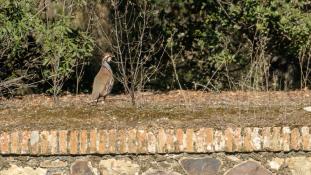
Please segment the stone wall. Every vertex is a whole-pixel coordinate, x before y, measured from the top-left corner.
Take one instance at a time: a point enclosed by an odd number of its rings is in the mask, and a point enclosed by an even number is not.
[[[137,174],[150,175],[184,175],[188,174],[193,175],[244,175],[269,175],[273,174],[290,175],[307,175],[311,174],[311,154],[303,152],[275,153],[262,152],[258,153],[238,153],[232,154],[220,153],[198,154],[165,154],[143,155],[96,155],[74,156],[0,156],[0,175],[89,175],[133,175]]]
[[[164,128],[145,130],[141,129],[103,130],[69,130],[25,131],[0,131],[0,175],[110,175],[126,174],[163,175],[179,175],[183,174],[196,175],[215,175],[219,174],[234,175],[248,174],[257,175],[281,174],[304,175],[311,174],[311,136],[309,127],[291,128],[287,127],[255,128],[236,128],[216,129],[210,128],[190,129],[162,129]]]

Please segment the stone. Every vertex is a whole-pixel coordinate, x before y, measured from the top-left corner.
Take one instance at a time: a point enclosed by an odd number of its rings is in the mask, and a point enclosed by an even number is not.
[[[65,172],[67,171],[61,170],[54,170],[50,169],[48,170],[46,175],[66,175],[69,174]]]
[[[292,175],[311,175],[311,158],[304,157],[300,156],[302,157],[293,157],[286,159],[286,163],[292,173]]]
[[[180,175],[182,174],[172,171],[157,170],[151,168],[146,171],[147,172],[142,173],[142,175]]]
[[[47,171],[46,169],[38,168],[34,169],[30,167],[19,167],[15,165],[11,164],[10,168],[0,171],[0,175],[46,175]]]
[[[271,169],[275,170],[279,170],[282,165],[283,165],[284,161],[284,159],[280,158],[273,158],[272,160],[268,162],[268,166],[269,165]]]
[[[311,106],[307,106],[309,107],[304,107],[303,109],[308,112],[311,112]]]
[[[40,167],[47,168],[56,168],[65,167],[67,166],[67,162],[61,161],[58,159],[53,161],[51,160],[46,160],[40,163]]]
[[[118,175],[122,174],[123,175],[134,175],[139,174],[140,169],[139,165],[132,162],[128,160],[121,160],[111,159],[107,159],[105,160],[101,160],[99,164],[99,167],[101,174]]]
[[[230,161],[237,162],[241,162],[241,161],[238,157],[234,156],[227,156],[226,158],[230,160]]]
[[[254,161],[247,161],[240,164],[239,164],[226,172],[225,175],[272,175],[272,173],[268,170],[262,166],[258,163]]]
[[[71,172],[70,175],[96,175],[98,174],[94,168],[93,170],[91,163],[87,161],[83,160],[79,160],[75,161],[71,166],[70,171]]]
[[[0,156],[0,170],[3,169],[7,169],[11,166],[9,162],[11,162],[9,160],[4,158],[5,157]]]
[[[221,163],[218,159],[206,157],[204,158],[186,158],[181,160],[180,163],[185,172],[190,175],[214,175],[218,173]]]

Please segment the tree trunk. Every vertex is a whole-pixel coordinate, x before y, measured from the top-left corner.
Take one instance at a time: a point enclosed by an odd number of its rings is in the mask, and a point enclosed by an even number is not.
[[[131,98],[131,102],[134,107],[136,104],[135,95],[132,95]]]

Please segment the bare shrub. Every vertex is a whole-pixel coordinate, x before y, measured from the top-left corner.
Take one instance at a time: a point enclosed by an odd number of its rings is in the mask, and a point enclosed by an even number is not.
[[[267,59],[268,55],[266,52],[267,45],[269,41],[269,38],[263,35],[260,35],[259,38],[258,42],[253,41],[249,40],[249,44],[250,54],[249,53],[250,60],[249,67],[244,75],[241,79],[240,84],[241,89],[246,90],[268,90],[269,88],[269,59]]]
[[[136,3],[129,1],[124,2],[122,1],[112,0],[112,16],[113,14],[111,33],[112,31],[112,36],[111,49],[115,56],[115,62],[117,70],[116,73],[116,79],[121,82],[126,92],[130,95],[132,104],[135,105],[136,101],[136,96],[135,92],[144,90],[146,83],[150,81],[155,73],[157,73],[163,53],[161,47],[163,42],[162,37],[155,38],[151,34],[153,27],[153,19],[152,17],[155,13],[151,4],[144,0]]]
[[[301,84],[300,85],[301,89],[305,88],[310,84],[309,80],[310,82],[311,64],[311,36],[310,34],[309,39],[306,44],[301,47],[299,51],[299,58],[300,70],[300,74]]]

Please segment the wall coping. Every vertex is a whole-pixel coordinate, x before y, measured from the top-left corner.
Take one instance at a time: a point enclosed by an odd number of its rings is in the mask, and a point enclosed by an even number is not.
[[[297,127],[293,128],[287,127],[267,127],[261,128],[257,127],[233,128],[228,128],[224,129],[204,128],[195,129],[191,128],[185,129],[166,129],[162,128],[149,130],[139,129],[92,129],[60,130],[30,131],[25,130],[11,131],[0,131],[0,155],[63,155],[112,154],[153,154],[176,153],[206,153],[223,152],[227,153],[240,152],[257,152],[261,151],[272,152],[307,151],[311,151],[311,138],[310,127]]]

